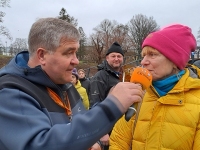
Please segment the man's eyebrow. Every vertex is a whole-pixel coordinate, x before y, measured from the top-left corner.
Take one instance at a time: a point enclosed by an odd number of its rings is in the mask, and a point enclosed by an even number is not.
[[[66,50],[66,52],[76,51],[78,50],[74,47],[68,47]]]
[[[67,50],[76,50],[76,48],[74,47],[71,47],[67,48]]]

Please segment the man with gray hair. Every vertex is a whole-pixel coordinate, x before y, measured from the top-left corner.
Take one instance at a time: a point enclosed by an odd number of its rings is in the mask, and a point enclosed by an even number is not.
[[[54,18],[43,18],[36,21],[31,27],[28,38],[29,50],[20,52],[4,67],[0,71],[0,134],[0,148],[10,150],[81,150],[94,149],[99,150],[100,146],[96,142],[111,129],[118,119],[125,113],[129,106],[136,102],[141,101],[144,93],[139,85],[132,83],[120,83],[115,86],[103,102],[91,110],[85,111],[76,90],[69,83],[71,79],[73,69],[79,62],[76,56],[79,45],[80,34],[74,26],[62,20]]]

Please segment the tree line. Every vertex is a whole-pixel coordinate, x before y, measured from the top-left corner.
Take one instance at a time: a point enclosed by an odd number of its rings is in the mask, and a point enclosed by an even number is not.
[[[59,13],[59,14],[56,18],[64,20],[76,26],[79,31],[81,35],[80,46],[77,56],[80,61],[94,62],[98,64],[101,63],[105,56],[107,50],[113,42],[117,41],[121,45],[127,59],[134,60],[141,60],[140,52],[141,54],[141,46],[144,39],[149,33],[157,30],[160,28],[152,16],[148,17],[142,14],[138,14],[134,16],[125,24],[118,23],[116,20],[112,20],[106,19],[102,20],[97,26],[93,28],[93,33],[87,37],[85,33],[83,28],[78,26],[78,21],[79,20],[68,14],[65,8],[62,8]],[[10,46],[10,54],[14,55],[23,50],[27,50],[28,46],[27,39],[16,38],[14,42]],[[0,28],[0,35],[6,36],[10,41],[12,38],[7,28],[1,25]],[[9,7],[10,0],[0,0],[0,7]],[[6,14],[0,10],[0,23],[3,23],[3,18]],[[200,43],[200,27],[199,29],[197,39]],[[2,45],[1,42],[0,40],[0,45]]]

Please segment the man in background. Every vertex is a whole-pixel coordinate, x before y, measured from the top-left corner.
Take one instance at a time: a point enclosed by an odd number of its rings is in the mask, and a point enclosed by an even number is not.
[[[91,88],[90,93],[90,105],[91,107],[96,104],[102,102],[107,96],[111,88],[117,84],[119,81],[120,83],[119,77],[121,74],[120,70],[121,71],[122,71],[121,67],[123,63],[124,53],[119,43],[115,42],[114,42],[108,50],[106,54],[106,60],[103,61],[102,64],[101,64],[97,66],[98,70],[98,71],[93,77],[91,80],[91,85],[90,83]],[[104,150],[107,150],[109,146],[109,133],[102,137],[100,140],[104,146]]]

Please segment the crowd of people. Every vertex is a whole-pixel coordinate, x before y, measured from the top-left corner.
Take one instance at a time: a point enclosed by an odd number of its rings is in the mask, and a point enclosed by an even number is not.
[[[151,73],[153,80],[150,87],[144,90],[140,84],[127,82],[119,82],[123,72],[122,66],[124,59],[124,52],[120,44],[115,40],[106,52],[105,60],[97,66],[98,70],[96,74],[90,79],[86,78],[86,73],[84,69],[76,69],[79,62],[76,56],[79,45],[80,35],[77,29],[71,24],[59,19],[53,18],[43,18],[36,21],[31,27],[28,38],[29,49],[19,53],[5,66],[0,71],[0,120],[1,124],[0,133],[0,149],[33,150],[39,149],[58,150],[138,150],[157,150],[164,149],[195,150],[200,149],[200,119],[200,61],[195,61],[194,64],[188,64],[191,52],[195,51],[196,45],[196,40],[189,27],[181,24],[174,24],[163,28],[149,34],[144,40],[142,46],[142,58],[141,65]],[[139,103],[136,113],[128,122],[124,116],[128,109],[133,103]]]

